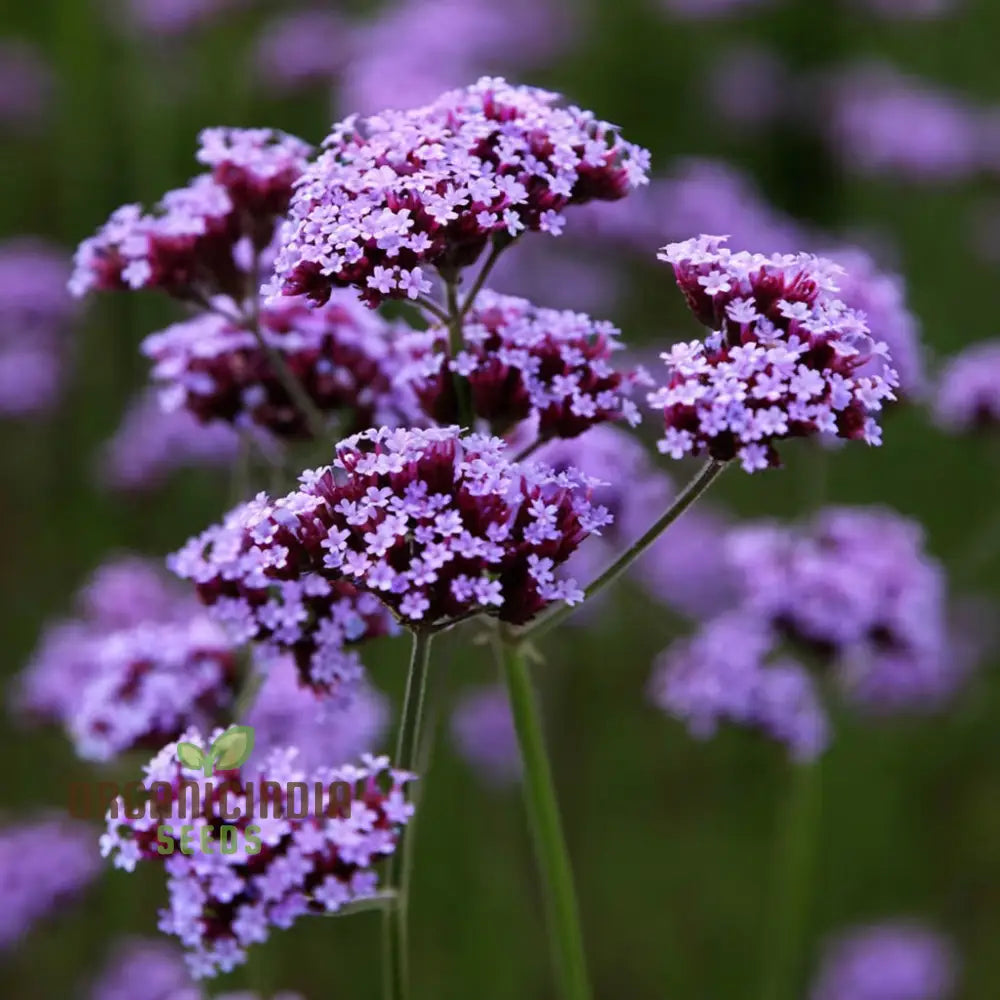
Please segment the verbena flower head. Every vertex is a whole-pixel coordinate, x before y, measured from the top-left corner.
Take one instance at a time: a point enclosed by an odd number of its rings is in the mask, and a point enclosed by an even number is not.
[[[302,299],[281,299],[261,311],[259,319],[263,338],[278,352],[320,412],[340,415],[347,431],[410,420],[405,395],[390,384],[399,362],[391,340],[401,330],[364,307],[351,292],[340,292],[321,307],[312,308]],[[279,437],[300,437],[309,435],[308,420],[287,393],[253,331],[214,313],[206,313],[149,336],[142,344],[143,352],[154,361],[153,379],[161,388],[161,402],[168,412],[185,407],[201,421],[225,421],[242,427],[257,426]]]
[[[54,816],[0,829],[0,951],[16,946],[40,920],[61,910],[83,892],[95,878],[100,868],[99,858],[94,846],[94,831],[85,825],[59,816]]]
[[[64,287],[70,270],[68,258],[61,249],[35,237],[22,237],[0,242],[0,414],[19,417],[37,414],[51,409],[57,402],[66,360],[66,338],[77,309]]]
[[[254,755],[266,754],[273,749],[294,744],[299,751],[298,762],[305,769],[336,765],[377,748],[387,725],[389,712],[386,698],[367,684],[360,685],[347,704],[332,700],[318,701],[313,693],[301,685],[295,665],[288,656],[266,664],[267,677],[245,721],[255,732]]]
[[[649,692],[656,706],[687,723],[693,735],[703,739],[712,736],[723,721],[754,729],[787,746],[793,759],[811,761],[824,751],[829,741],[828,719],[811,676],[799,662],[786,658],[771,658],[776,638],[768,625],[752,615],[738,611],[720,616],[703,626],[693,637],[674,644],[658,657]]]
[[[951,1000],[957,993],[958,963],[950,942],[923,925],[907,922],[889,922],[854,929],[834,940],[827,949],[820,971],[809,995],[810,1000]]]
[[[287,209],[293,184],[303,169],[311,148],[299,140],[274,130],[213,128],[203,131],[197,159],[213,168],[211,173],[197,176],[187,186],[167,193],[152,214],[144,213],[139,205],[127,205],[116,210],[97,234],[81,243],[76,256],[76,267],[69,286],[74,295],[83,295],[92,290],[159,289],[182,299],[204,300],[220,293],[239,301],[255,288],[255,267],[246,268],[244,246],[259,254],[273,241],[276,225]]]
[[[952,432],[968,432],[991,429],[1000,425],[1000,340],[991,340],[971,346],[951,359],[940,377],[935,405],[935,415],[938,423]]]
[[[452,740],[460,755],[483,777],[492,784],[506,784],[520,777],[521,766],[516,733],[506,693],[499,687],[494,686],[475,690],[463,695],[452,713],[450,725]]]
[[[168,412],[161,407],[156,390],[149,389],[138,396],[129,406],[117,431],[102,449],[97,471],[100,482],[110,490],[128,493],[141,493],[157,489],[176,471],[186,467],[229,468],[240,452],[240,436],[229,426],[218,422],[205,426],[187,409]]]
[[[883,374],[858,374],[875,357],[889,358],[885,343],[873,341],[864,316],[834,297],[840,269],[829,261],[806,254],[767,256],[727,250],[722,237],[705,236],[666,247],[659,257],[672,265],[679,286],[695,316],[712,331],[704,342],[679,343],[663,356],[670,374],[667,384],[649,396],[650,405],[663,409],[667,432],[658,446],[673,458],[704,454],[721,461],[737,458],[748,473],[780,464],[775,444],[783,439],[821,435],[880,444],[881,430],[876,417],[886,401],[893,399],[898,376],[887,363]]]
[[[334,913],[347,903],[374,895],[379,881],[374,865],[394,852],[400,831],[414,810],[404,797],[404,786],[414,776],[388,768],[388,758],[363,757],[361,764],[305,771],[297,764],[295,748],[274,749],[258,766],[218,772],[211,778],[181,765],[173,742],[162,749],[145,769],[144,789],[163,782],[171,791],[155,788],[138,818],[129,818],[122,798],[111,804],[100,845],[102,856],[112,856],[115,866],[131,872],[140,861],[162,863],[167,873],[168,907],[160,913],[160,929],[179,938],[187,950],[189,966],[196,979],[229,970],[245,960],[249,945],[266,941],[273,927],[288,928],[302,915]],[[212,852],[159,854],[158,848],[167,832],[179,839],[184,825],[206,830]],[[349,805],[336,796],[330,805],[329,785],[343,781],[353,789]],[[221,731],[206,740],[194,729],[182,735],[204,752]],[[237,828],[226,852],[219,828],[223,823]],[[291,801],[293,782],[307,782],[306,807],[301,792]],[[318,810],[314,790],[318,782],[327,793]],[[278,783],[273,794],[261,791],[264,781]],[[195,809],[192,791],[183,782],[199,786]]]
[[[292,93],[316,86],[328,85],[339,76],[349,57],[352,44],[351,25],[335,10],[316,8],[283,13],[263,25],[255,49],[254,62],[261,84],[275,91]]]
[[[787,526],[767,523],[735,528],[728,538],[729,558],[738,573],[742,604],[754,615],[778,628],[788,639],[804,644],[811,652],[832,665],[848,699],[871,711],[887,711],[937,705],[963,680],[965,666],[955,653],[948,624],[946,582],[942,568],[925,550],[922,526],[886,509],[827,508],[804,526]]]
[[[572,471],[557,473],[538,463],[513,463],[504,456],[504,442],[447,427],[422,430],[370,430],[340,442],[333,465],[304,473],[297,491],[273,502],[262,494],[171,557],[173,571],[197,582],[200,595],[222,618],[241,627],[242,636],[295,652],[301,668],[313,683],[345,683],[358,675],[360,668],[343,669],[344,644],[386,630],[383,605],[408,626],[439,629],[479,613],[519,625],[554,601],[577,602],[582,596],[574,581],[556,575],[584,539],[610,521],[608,511],[589,502],[590,479]]]
[[[502,433],[531,416],[536,416],[541,439],[575,437],[598,423],[623,419],[633,426],[639,422],[639,410],[629,397],[636,384],[650,384],[643,371],[621,372],[611,365],[612,352],[622,349],[619,331],[610,322],[593,320],[582,313],[536,307],[524,299],[482,291],[463,325],[463,349],[452,359],[447,355],[448,331],[442,326],[434,326],[425,332],[412,332],[400,345],[414,359],[400,370],[396,383],[414,392],[425,410],[437,423],[453,423],[460,416],[453,375],[459,374],[469,382],[475,416],[488,421],[494,433]]]
[[[525,231],[560,232],[566,207],[596,199],[615,200],[646,181],[647,152],[621,139],[614,127],[575,107],[559,107],[557,94],[534,88],[509,86],[504,80],[484,77],[469,88],[448,92],[430,105],[410,111],[388,111],[363,119],[351,116],[335,127],[318,159],[310,166],[297,187],[272,290],[324,301],[334,286],[355,286],[372,306],[387,298],[414,298],[428,288],[431,267],[451,273],[474,262],[491,241],[507,242]]]
[[[89,1000],[134,1000],[139,995],[145,1000],[175,1000],[180,991],[191,988],[193,984],[181,951],[168,941],[128,937],[119,941],[89,991]]]
[[[31,718],[64,725],[80,757],[105,761],[128,749],[158,747],[194,722],[207,723],[231,708],[238,679],[235,650],[223,630],[205,614],[204,609],[152,563],[135,558],[121,558],[101,567],[77,598],[80,617],[59,622],[46,631],[35,655],[18,680],[15,705]]]

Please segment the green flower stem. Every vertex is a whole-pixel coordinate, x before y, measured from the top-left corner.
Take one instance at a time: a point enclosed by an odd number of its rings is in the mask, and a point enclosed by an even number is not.
[[[585,589],[585,600],[590,599],[619,578],[659,537],[674,522],[705,493],[726,468],[726,463],[710,459],[676,498],[670,507],[644,534],[595,580]],[[573,614],[576,607],[563,604],[538,617],[534,623],[516,635],[516,640],[521,642],[541,636]]]
[[[457,281],[448,279],[445,283],[446,292],[448,339],[448,357],[454,359],[462,349],[464,341],[463,334],[463,312],[459,305],[458,298]],[[471,387],[467,378],[454,371],[452,376],[457,405],[459,424],[465,428],[472,428],[474,420],[474,412],[471,393]]]
[[[383,938],[384,1000],[404,1000],[408,995],[408,951],[407,928],[408,894],[412,854],[406,846],[415,832],[412,818],[388,863],[385,891],[397,893],[395,903],[384,911]],[[413,631],[413,643],[400,726],[398,734],[394,766],[402,771],[413,771],[419,754],[421,723],[427,683],[432,635],[428,630]]]
[[[821,763],[796,765],[779,825],[774,862],[774,882],[764,958],[764,979],[761,1000],[794,1000],[800,996],[798,978],[801,971],[800,956],[808,922],[822,808]]]
[[[495,648],[501,661],[522,759],[525,801],[541,877],[547,921],[552,942],[554,967],[559,981],[559,994],[562,1000],[588,1000],[592,995],[588,979],[578,909],[567,848],[558,810],[552,773],[545,748],[538,709],[522,646],[497,642]]]

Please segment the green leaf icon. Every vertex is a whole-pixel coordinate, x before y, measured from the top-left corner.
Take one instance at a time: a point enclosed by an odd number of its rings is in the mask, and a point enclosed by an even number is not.
[[[197,745],[187,742],[178,742],[176,753],[181,764],[188,768],[195,769],[201,769],[206,761],[203,752]]]
[[[223,733],[215,740],[210,749],[208,757],[205,762],[205,774],[210,776],[213,763],[216,770],[224,771],[236,768],[243,764],[249,756],[253,748],[254,742],[254,730],[248,726],[234,726]]]

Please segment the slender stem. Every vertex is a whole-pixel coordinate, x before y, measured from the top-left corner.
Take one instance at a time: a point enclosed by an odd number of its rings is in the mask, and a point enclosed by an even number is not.
[[[619,578],[658,538],[673,523],[702,496],[726,468],[726,463],[710,460],[675,499],[669,509],[628,549],[586,588],[584,600],[590,599]],[[566,619],[574,612],[575,606],[563,604],[536,619],[534,623],[517,635],[519,641],[540,636]]]
[[[435,318],[444,323],[449,323],[449,316],[445,309],[431,299],[425,296],[419,296],[413,301],[421,308]]]
[[[463,315],[458,303],[457,280],[445,279],[448,321],[448,356],[452,359],[456,358],[463,345]],[[452,376],[458,411],[459,423],[464,427],[471,428],[474,421],[474,412],[471,393],[471,387],[467,379],[454,371]]]
[[[522,760],[525,801],[541,877],[545,907],[553,951],[553,960],[562,1000],[589,1000],[591,995],[577,904],[568,852],[558,810],[553,778],[545,747],[535,695],[528,671],[525,653],[519,645],[498,643],[494,647],[501,660]]]
[[[386,908],[383,925],[384,1000],[403,1000],[408,994],[408,951],[407,928],[408,894],[412,855],[406,848],[406,841],[413,837],[414,828],[412,818],[408,830],[401,834],[402,843],[398,843],[389,861],[385,890],[397,892],[396,905]],[[421,723],[427,681],[432,633],[414,630],[411,658],[397,743],[394,764],[399,770],[412,771],[419,751]]]
[[[463,301],[458,313],[459,320],[463,319],[473,306],[478,295],[497,262],[502,251],[510,246],[509,242],[502,245],[494,244],[483,266],[480,270],[469,292]]]
[[[775,878],[765,954],[764,982],[761,994],[762,1000],[794,1000],[799,996],[797,979],[800,971],[801,946],[808,921],[812,879],[815,870],[816,852],[821,815],[821,765],[819,761],[807,765],[798,765],[793,776],[778,834],[776,855],[774,860]]]
[[[514,458],[513,462],[521,462],[527,459],[547,442],[541,438],[538,438],[532,443],[521,450]]]

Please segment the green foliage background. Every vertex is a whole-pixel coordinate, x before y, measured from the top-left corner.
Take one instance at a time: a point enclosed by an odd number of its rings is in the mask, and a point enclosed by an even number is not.
[[[844,716],[818,773],[803,779],[777,749],[735,732],[701,745],[645,703],[650,659],[683,628],[637,592],[624,587],[597,630],[565,629],[544,641],[547,662],[537,674],[579,889],[596,990],[601,1000],[749,1000],[760,997],[765,958],[777,949],[792,967],[801,998],[825,934],[851,923],[901,915],[924,918],[953,936],[965,962],[963,998],[995,1000],[1000,981],[1000,681],[991,662],[952,711],[928,718],[872,725]],[[701,92],[710,61],[728,42],[750,38],[775,44],[802,71],[873,54],[986,102],[1000,103],[1000,7],[991,0],[968,0],[961,15],[938,22],[893,24],[855,16],[845,4],[786,0],[765,14],[729,22],[677,22],[658,16],[646,0],[591,0],[579,46],[531,81],[561,89],[652,149],[660,173],[679,155],[722,155],[750,170],[776,205],[825,226],[845,230],[881,227],[893,237],[928,344],[940,356],[999,332],[993,307],[998,275],[969,251],[969,225],[991,181],[927,188],[852,179],[839,173],[813,139],[787,130],[737,137],[708,113]],[[273,101],[254,82],[247,51],[261,12],[233,16],[175,47],[113,31],[101,0],[6,1],[1,32],[34,39],[54,62],[60,82],[52,125],[35,136],[0,139],[0,236],[35,231],[74,246],[123,201],[149,201],[191,175],[196,132],[206,124],[275,125],[317,141],[329,125],[326,97]],[[227,502],[227,484],[188,473],[151,498],[133,503],[107,497],[94,486],[93,457],[145,375],[137,341],[174,315],[168,303],[124,298],[92,302],[77,339],[75,376],[63,407],[51,422],[0,425],[0,615],[5,675],[20,669],[46,619],[63,612],[85,574],[115,548],[163,554],[216,517]],[[541,1000],[552,996],[540,907],[519,795],[485,788],[441,740],[424,790],[412,911],[415,1000]],[[954,567],[983,541],[982,526],[997,513],[998,458],[986,443],[945,439],[918,410],[892,415],[883,450],[851,448],[818,465],[792,449],[788,471],[750,478],[731,473],[719,488],[719,497],[740,513],[791,516],[816,502],[820,481],[827,501],[888,504],[926,523],[932,551]],[[0,969],[0,996],[12,1000],[73,997],[120,933],[153,932],[162,879],[109,872],[83,904],[37,932]],[[349,920],[317,919],[278,934],[224,985],[300,989],[311,999],[378,997],[378,917],[366,914]],[[66,782],[88,774],[59,735],[23,732],[12,722],[0,728],[2,805],[9,818],[64,803]],[[665,271],[640,274],[623,320],[628,338],[646,344],[674,336],[684,321]],[[492,676],[483,649],[442,642],[436,666],[447,704],[462,687]],[[406,650],[390,644],[372,658],[374,679],[399,701]],[[811,804],[820,810],[813,842],[803,853],[789,844],[789,826]],[[783,878],[801,903],[790,921],[774,914]],[[996,598],[1000,559],[969,582]]]

